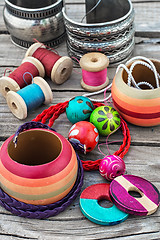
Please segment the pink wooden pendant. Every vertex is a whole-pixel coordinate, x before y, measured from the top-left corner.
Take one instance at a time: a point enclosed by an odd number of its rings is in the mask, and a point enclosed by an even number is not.
[[[151,183],[145,179],[137,176],[131,175],[124,175],[116,178],[111,182],[110,187],[110,193],[113,201],[116,206],[121,210],[126,212],[127,213],[138,215],[149,215],[155,212],[157,209],[160,203],[160,194],[157,188]],[[132,196],[128,193],[132,191],[133,192],[138,192],[141,196],[140,198]]]

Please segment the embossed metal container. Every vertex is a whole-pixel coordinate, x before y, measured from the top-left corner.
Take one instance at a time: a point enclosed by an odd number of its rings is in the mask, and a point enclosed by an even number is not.
[[[109,59],[110,63],[118,63],[122,61],[130,56],[134,48],[134,10],[132,4],[130,0],[102,0],[98,6],[94,15],[95,19],[91,18],[91,23],[84,23],[73,20],[67,15],[67,11],[63,8],[62,10],[64,18],[66,28],[67,32],[67,42],[68,52],[71,57],[73,56],[79,59],[87,52],[99,51],[105,54]],[[90,18],[86,15],[88,21]],[[93,3],[93,0],[89,1]],[[101,13],[105,13],[106,11],[106,15]],[[95,20],[95,23],[92,21]]]
[[[34,0],[30,1],[24,0],[5,0],[5,5],[3,13],[4,20],[7,28],[11,36],[12,41],[16,44],[23,47],[27,48],[34,42],[34,38],[43,43],[47,45],[52,47],[57,45],[63,41],[65,37],[65,29],[63,19],[62,9],[63,5],[63,0],[49,0],[45,1],[39,0],[40,1]]]

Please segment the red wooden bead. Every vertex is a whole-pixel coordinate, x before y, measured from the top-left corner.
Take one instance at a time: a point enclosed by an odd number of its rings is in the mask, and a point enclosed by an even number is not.
[[[80,121],[73,125],[70,130],[69,133],[68,137],[71,142],[76,143],[81,143],[83,146],[84,144],[85,152],[89,152],[93,150],[97,144],[99,139],[99,136],[98,131],[95,126],[91,123],[86,121]]]

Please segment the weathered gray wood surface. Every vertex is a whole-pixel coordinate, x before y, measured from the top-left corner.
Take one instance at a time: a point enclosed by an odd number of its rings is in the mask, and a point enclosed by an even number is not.
[[[81,213],[79,207],[79,196],[69,208],[59,215],[46,220],[34,220],[26,219],[14,216],[0,206],[0,239],[6,240],[35,239],[41,240],[64,239],[101,239],[130,240],[143,240],[160,239],[160,210],[150,216],[143,217],[131,216],[123,223],[111,227],[100,226],[92,223],[85,218]],[[160,126],[145,128],[138,127],[128,124],[130,130],[132,141],[130,149],[128,153],[124,158],[126,165],[127,174],[134,174],[145,178],[152,182],[160,191]],[[160,1],[136,0],[132,0],[136,15],[135,19],[136,35],[136,44],[133,56],[140,55],[153,58],[160,59]],[[15,46],[11,42],[3,21],[2,12],[4,1],[0,0],[0,76],[2,76],[6,67],[13,69],[20,65],[26,51]],[[80,85],[81,75],[76,72],[80,73],[80,69],[74,69],[70,78],[67,82],[60,86],[55,85],[49,80],[47,80],[52,89],[54,98],[52,104],[65,101],[74,96],[85,94]],[[27,120],[21,121],[15,118],[10,112],[4,98],[0,95],[0,146],[10,135],[15,133],[15,129]],[[71,126],[64,113],[54,124],[55,129],[66,137]],[[92,184],[105,182],[98,172],[85,172],[83,189]],[[73,11],[73,15],[80,11],[84,1],[78,0],[66,0],[68,10],[73,8],[73,3],[77,4]],[[97,159],[102,157],[97,148],[94,152],[88,155],[83,159]],[[111,141],[123,139],[120,130],[108,139]],[[28,115],[27,121],[32,119],[46,107],[42,107]],[[67,53],[65,42],[58,49],[59,55],[66,55]],[[118,149],[120,142],[108,145],[112,154]],[[108,71],[110,83],[115,75],[115,67],[111,67]],[[108,154],[107,150],[103,145],[102,149],[105,154]],[[104,142],[106,138],[100,138],[100,142]]]

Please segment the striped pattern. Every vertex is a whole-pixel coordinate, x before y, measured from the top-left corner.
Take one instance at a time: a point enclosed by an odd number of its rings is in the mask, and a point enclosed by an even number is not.
[[[112,89],[111,88],[113,102],[114,104],[115,109],[119,112],[121,116],[129,122],[135,125],[142,126],[155,126],[160,124],[160,88],[157,88],[153,90],[141,90],[131,87],[130,87],[124,82],[122,77],[123,73],[122,69],[118,71],[118,72],[113,80]]]
[[[0,158],[2,163],[5,167],[9,171],[18,176],[25,178],[37,179],[42,178],[49,177],[55,175],[65,169],[71,160],[72,152],[71,144],[61,135],[48,129],[40,129],[28,130],[20,134],[19,138],[23,144],[19,145],[19,146],[23,147],[23,150],[26,151],[27,145],[25,144],[26,138],[21,138],[21,136],[25,134],[26,135],[31,134],[29,140],[29,145],[37,143],[35,141],[31,142],[30,138],[33,136],[35,139],[42,138],[42,142],[44,143],[44,139],[47,141],[47,138],[44,138],[46,134],[51,136],[57,136],[57,137],[60,141],[62,148],[59,154],[56,158],[49,162],[44,164],[36,165],[27,165],[27,163],[23,163],[23,164],[17,162],[12,159],[9,154],[9,146],[13,145],[12,138],[13,140],[13,136],[9,137],[3,144],[1,148],[0,154]],[[53,154],[52,150],[54,146],[56,147],[55,143],[54,143],[55,139],[52,139],[53,143],[51,145],[47,144],[51,149],[50,155]],[[20,153],[20,147],[17,146],[16,150],[17,149]],[[49,151],[49,147],[44,149],[46,150],[44,151]],[[40,161],[38,160],[40,159],[36,158],[36,162]],[[45,146],[41,144],[40,146],[42,147]],[[23,158],[23,155],[20,157]],[[45,152],[45,156],[47,155]],[[35,149],[35,144],[34,147]]]
[[[145,179],[142,178],[137,176],[131,175],[124,175],[118,177],[113,180],[110,186],[110,192],[111,196],[113,199],[113,201],[118,208],[127,213],[144,216],[142,215],[149,215],[155,212],[157,209],[159,205],[160,201],[160,195],[158,190],[155,186]],[[141,196],[140,198],[134,197],[129,194],[129,190],[130,191],[138,192]]]
[[[4,167],[0,159],[0,185],[3,190],[7,193],[14,198],[18,200],[29,204],[42,205],[50,204],[51,203],[56,202],[61,199],[69,193],[73,186],[76,180],[78,168],[78,165],[76,156],[75,152],[72,147],[72,157],[70,162],[67,167],[60,172],[53,176],[44,178],[36,179],[24,178],[16,175],[12,173]]]
[[[11,142],[12,136],[5,141],[1,148],[0,153],[0,187],[9,195],[19,201],[24,202],[28,204],[41,205],[47,205],[58,201],[65,197],[71,190],[75,183],[77,177],[78,167],[77,157],[75,152],[73,148],[69,142],[61,135],[50,130],[35,129],[31,131],[38,133],[46,132],[49,134],[54,134],[59,138],[61,142],[62,148],[58,157],[49,163],[33,166],[18,163],[11,159],[8,153],[8,146]],[[55,148],[59,146],[55,144]],[[25,132],[32,132],[29,130]],[[41,135],[42,138],[45,135]]]

